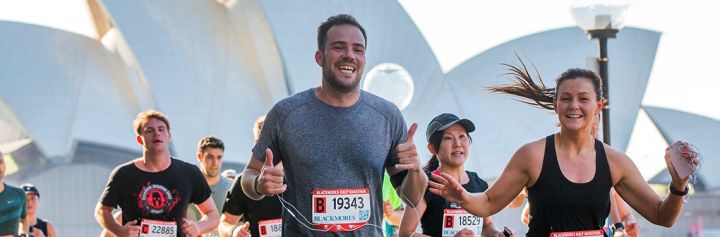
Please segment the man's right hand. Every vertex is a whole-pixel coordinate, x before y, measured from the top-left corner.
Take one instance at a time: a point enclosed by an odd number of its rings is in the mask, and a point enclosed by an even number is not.
[[[130,222],[126,223],[121,229],[120,237],[135,237],[139,236],[140,228],[139,226],[134,224],[134,220]]]
[[[249,231],[249,222],[245,222],[242,226],[235,229],[232,234],[232,237],[250,237],[251,235]]]
[[[266,158],[260,173],[255,184],[256,191],[260,194],[267,196],[271,196],[282,193],[287,189],[287,185],[283,183],[284,179],[284,172],[281,168],[276,168],[273,163],[273,155],[272,151],[268,148],[266,148]]]

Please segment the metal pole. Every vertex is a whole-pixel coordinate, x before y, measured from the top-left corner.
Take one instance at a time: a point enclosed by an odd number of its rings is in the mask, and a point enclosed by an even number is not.
[[[609,145],[611,144],[610,133],[610,112],[609,103],[608,62],[609,62],[607,54],[607,42],[608,38],[614,38],[619,31],[620,30],[614,29],[602,29],[598,30],[590,30],[586,33],[593,39],[597,38],[599,43],[600,49],[600,56],[598,59],[599,75],[601,78],[603,85],[602,89],[603,95],[606,100],[606,102],[602,110],[603,134],[603,142]]]
[[[599,72],[602,82],[602,89],[604,97],[607,100],[602,110],[603,134],[603,142],[609,145],[611,144],[610,127],[610,117],[609,100],[608,67],[607,44],[607,37],[603,36],[598,38],[599,43],[600,47],[600,57],[598,58]]]

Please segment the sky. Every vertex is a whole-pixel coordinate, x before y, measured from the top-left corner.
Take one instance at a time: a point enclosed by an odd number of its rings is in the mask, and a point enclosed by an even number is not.
[[[671,1],[666,0],[636,0],[626,1],[630,4],[625,25],[658,31],[662,33],[654,66],[642,104],[680,110],[720,120],[720,106],[711,100],[710,96],[720,89],[720,74],[710,70],[716,67],[720,53],[720,39],[717,24],[720,20],[720,14],[715,13],[720,7],[720,1],[698,0]],[[426,1],[420,0],[398,0],[416,24],[433,50],[442,68],[446,72],[479,53],[510,40],[538,32],[575,25],[570,13],[571,0],[538,1],[534,0],[504,0],[500,1],[460,0]],[[96,38],[85,0],[0,0],[0,19],[42,25]],[[665,143],[644,113],[640,113],[627,153],[639,163],[658,166],[650,171],[663,169],[664,163],[651,161],[662,158]],[[617,36],[622,38],[622,30]],[[608,54],[612,61],[612,52]],[[647,177],[651,173],[642,173]]]

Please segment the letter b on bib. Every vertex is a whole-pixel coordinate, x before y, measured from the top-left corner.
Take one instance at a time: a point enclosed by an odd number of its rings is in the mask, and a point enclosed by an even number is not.
[[[454,216],[445,216],[444,227],[447,228],[453,228],[454,226]]]
[[[324,197],[319,197],[315,198],[315,213],[326,213],[326,198]]]

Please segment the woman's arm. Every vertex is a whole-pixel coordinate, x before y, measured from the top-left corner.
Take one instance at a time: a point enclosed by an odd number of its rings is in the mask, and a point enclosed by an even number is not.
[[[446,174],[433,174],[433,179],[438,180],[439,183],[430,181],[430,191],[450,201],[458,203],[468,212],[474,215],[482,217],[488,217],[498,212],[508,205],[522,190],[526,186],[531,184],[531,173],[538,173],[542,164],[538,162],[543,160],[537,158],[538,147],[545,145],[538,142],[533,142],[522,147],[515,153],[498,179],[485,193],[469,193],[455,180],[450,176]]]
[[[660,198],[650,187],[643,178],[635,165],[630,158],[623,154],[612,149],[605,149],[608,151],[608,158],[612,165],[613,181],[615,181],[615,189],[620,196],[635,210],[652,223],[667,227],[673,226],[683,206],[683,197],[671,193],[664,199]],[[680,179],[670,161],[670,151],[666,149],[665,161],[672,178],[671,187],[676,190],[682,191],[686,190],[688,178]]]

